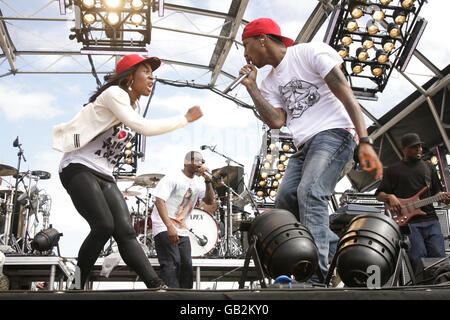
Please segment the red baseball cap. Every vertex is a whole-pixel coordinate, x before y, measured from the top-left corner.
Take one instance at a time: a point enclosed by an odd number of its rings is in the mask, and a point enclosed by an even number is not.
[[[279,25],[270,18],[260,18],[255,20],[254,20],[249,23],[245,26],[244,31],[242,35],[242,40],[243,40],[249,37],[256,36],[263,34],[270,34],[278,36],[281,38],[285,46],[288,47],[292,46],[295,42],[291,39],[281,35],[281,31]]]
[[[139,55],[135,54],[131,54],[129,55],[125,55],[117,64],[115,73],[118,74],[125,71],[134,66],[138,64],[146,61],[150,63],[153,72],[154,71],[161,65],[161,60],[157,57],[153,57],[145,58]]]

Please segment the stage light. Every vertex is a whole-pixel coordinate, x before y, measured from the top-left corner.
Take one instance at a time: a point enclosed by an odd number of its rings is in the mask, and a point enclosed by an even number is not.
[[[276,175],[275,173],[275,179],[280,180],[282,178],[282,174],[281,173],[277,173]]]
[[[266,172],[262,172],[261,174],[261,178],[266,179],[268,178],[268,173]]]
[[[144,6],[144,2],[141,0],[132,0],[130,4],[132,8],[132,9],[137,10],[141,10]]]
[[[372,74],[376,77],[378,77],[382,75],[384,71],[384,67],[380,65],[373,65],[371,68]]]
[[[259,182],[259,186],[263,187],[266,186],[267,183],[266,180],[262,180]]]
[[[119,15],[115,12],[111,12],[107,14],[107,20],[108,24],[113,26],[117,24],[120,20],[120,19]]]
[[[361,6],[358,5],[354,7],[351,10],[351,16],[356,19],[360,18],[364,13]]]
[[[279,185],[279,181],[273,181],[272,186],[272,187],[277,188]]]
[[[372,16],[374,20],[379,21],[383,20],[385,16],[385,13],[381,10],[379,6],[374,5],[370,5],[372,6],[369,6],[369,10],[372,12]]]
[[[35,250],[42,252],[44,252],[49,251],[53,249],[53,247],[57,246],[60,239],[60,238],[63,234],[58,232],[54,227],[53,229],[51,225],[50,228],[44,230],[37,233],[33,239],[31,243],[31,247]]]
[[[348,55],[349,50],[348,47],[346,47],[341,45],[339,46],[338,47],[338,54],[339,54],[341,58],[345,59]]]
[[[132,151],[130,150],[126,150],[125,149],[124,154],[126,157],[130,157],[132,155]]]
[[[275,198],[277,194],[278,193],[274,190],[271,190],[269,194],[271,196],[269,197]]]
[[[401,33],[400,27],[394,23],[390,23],[388,26],[387,30],[391,38],[394,38],[398,37]]]
[[[277,167],[279,171],[284,171],[285,169],[285,165],[283,164],[279,164]]]
[[[265,162],[264,164],[264,168],[266,169],[270,169],[271,168],[271,164],[269,162]]]
[[[383,5],[387,5],[393,0],[380,0],[380,3]]]
[[[376,58],[379,63],[383,64],[387,62],[388,61],[388,57],[387,53],[383,50],[380,49],[376,51]]]
[[[438,163],[438,158],[436,156],[432,156],[430,159],[430,161],[434,166],[438,165],[439,161]]]
[[[343,37],[342,37],[341,41],[342,45],[347,46],[349,46],[353,41],[352,37],[351,37],[347,35]]]
[[[110,9],[117,9],[123,7],[123,0],[103,0],[103,2],[104,6]]]
[[[286,152],[290,150],[290,148],[291,148],[289,144],[283,144],[282,149],[282,150]]]
[[[369,20],[366,25],[366,29],[369,34],[371,35],[375,35],[379,30],[379,28],[375,21],[376,20]]]
[[[318,267],[318,250],[310,231],[304,226],[298,222],[293,214],[286,210],[280,209],[269,209],[260,214],[253,219],[248,232],[248,237],[249,243],[256,243],[255,247],[258,254],[258,265],[262,267],[267,275],[273,279],[279,276],[284,275],[289,277],[294,276],[297,281],[303,282],[309,279],[316,271]]]
[[[386,38],[382,40],[382,46],[384,51],[387,52],[391,52],[394,48],[394,44],[392,40],[388,38]]]
[[[143,23],[144,19],[142,15],[138,14],[133,14],[130,19],[133,24],[137,26],[141,25]]]
[[[393,18],[395,23],[399,25],[401,25],[406,21],[407,13],[403,10],[396,9],[395,11],[394,9]]]
[[[347,30],[351,32],[353,32],[357,30],[358,29],[358,25],[356,21],[353,19],[351,19],[347,21],[346,26]]]
[[[357,59],[362,62],[366,61],[368,58],[368,54],[367,49],[361,47],[357,49],[356,52]]]
[[[279,158],[281,162],[283,162],[287,160],[287,156],[284,154],[282,154],[282,156],[281,154]]]
[[[276,147],[276,145],[272,143],[272,144],[269,145],[269,149],[272,150],[274,150]]]
[[[266,156],[266,160],[271,161],[273,160],[273,155],[271,154],[267,154]]]
[[[95,0],[83,0],[82,3],[82,4],[85,8],[90,9],[94,7],[95,5]]]
[[[371,49],[374,45],[374,43],[371,37],[367,37],[367,36],[362,38],[362,44],[363,48],[367,49],[367,50]]]
[[[256,195],[261,198],[264,197],[264,191],[258,190],[260,191],[257,191]]]
[[[352,62],[351,67],[352,67],[352,71],[354,74],[358,74],[362,72],[363,70],[363,65],[360,63],[356,62]]]
[[[408,9],[412,7],[414,3],[414,0],[402,0],[401,5],[403,8]]]
[[[90,12],[86,12],[83,16],[83,20],[86,24],[90,25],[96,22],[96,17],[95,13]]]

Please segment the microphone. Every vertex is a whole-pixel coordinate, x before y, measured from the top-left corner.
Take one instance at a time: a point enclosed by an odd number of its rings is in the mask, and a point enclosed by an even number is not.
[[[201,150],[210,149],[212,152],[215,148],[215,145],[214,147],[206,145],[202,145],[200,148]]]
[[[13,143],[13,147],[18,147],[19,145],[19,139],[17,136]]]
[[[223,92],[225,94],[232,90],[244,80],[249,74],[249,73],[242,75],[233,81]]]
[[[208,178],[212,179],[216,179],[215,178],[210,172],[206,171],[202,173],[205,174]]]

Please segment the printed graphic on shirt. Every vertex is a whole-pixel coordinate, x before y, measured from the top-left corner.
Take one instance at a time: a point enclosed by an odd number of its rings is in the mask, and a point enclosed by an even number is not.
[[[320,95],[318,92],[318,87],[306,81],[300,80],[294,78],[285,85],[279,87],[279,91],[283,101],[288,108],[288,111],[291,115],[291,120],[293,119],[300,118],[304,112],[315,104],[320,100]]]
[[[94,155],[105,158],[111,165],[115,165],[119,160],[122,156],[121,152],[127,143],[132,139],[133,135],[132,131],[127,127],[122,124],[111,128],[109,136],[105,137],[102,143],[101,148],[96,151]]]

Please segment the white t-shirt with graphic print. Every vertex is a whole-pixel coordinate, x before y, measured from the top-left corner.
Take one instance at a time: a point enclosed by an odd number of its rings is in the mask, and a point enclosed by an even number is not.
[[[121,152],[125,146],[133,137],[135,133],[123,124],[120,124],[112,127],[96,137],[83,147],[70,152],[65,153],[62,158],[60,163],[59,172],[60,172],[71,163],[77,163],[82,164],[104,175],[114,178],[112,174],[114,167],[122,156]]]
[[[166,207],[170,218],[175,219],[185,217],[189,215],[199,199],[201,199],[205,196],[206,188],[205,183],[203,178],[196,176],[192,178],[187,177],[180,169],[175,172],[167,175],[162,178],[155,189],[153,195],[165,201]],[[167,227],[162,220],[156,207],[156,205],[153,209],[151,217],[152,221],[152,233],[155,237],[159,232],[167,231]],[[172,223],[175,227],[179,236],[189,236],[189,232],[176,222]]]
[[[336,51],[327,44],[320,42],[311,42],[288,47],[285,56],[278,66],[272,70],[262,82],[260,90],[265,99],[275,108],[281,108],[287,113],[286,125],[293,135],[295,145],[300,146],[316,134],[322,131],[335,128],[353,128],[354,126],[344,106],[331,91],[324,80],[333,67],[340,65],[343,61]]]

